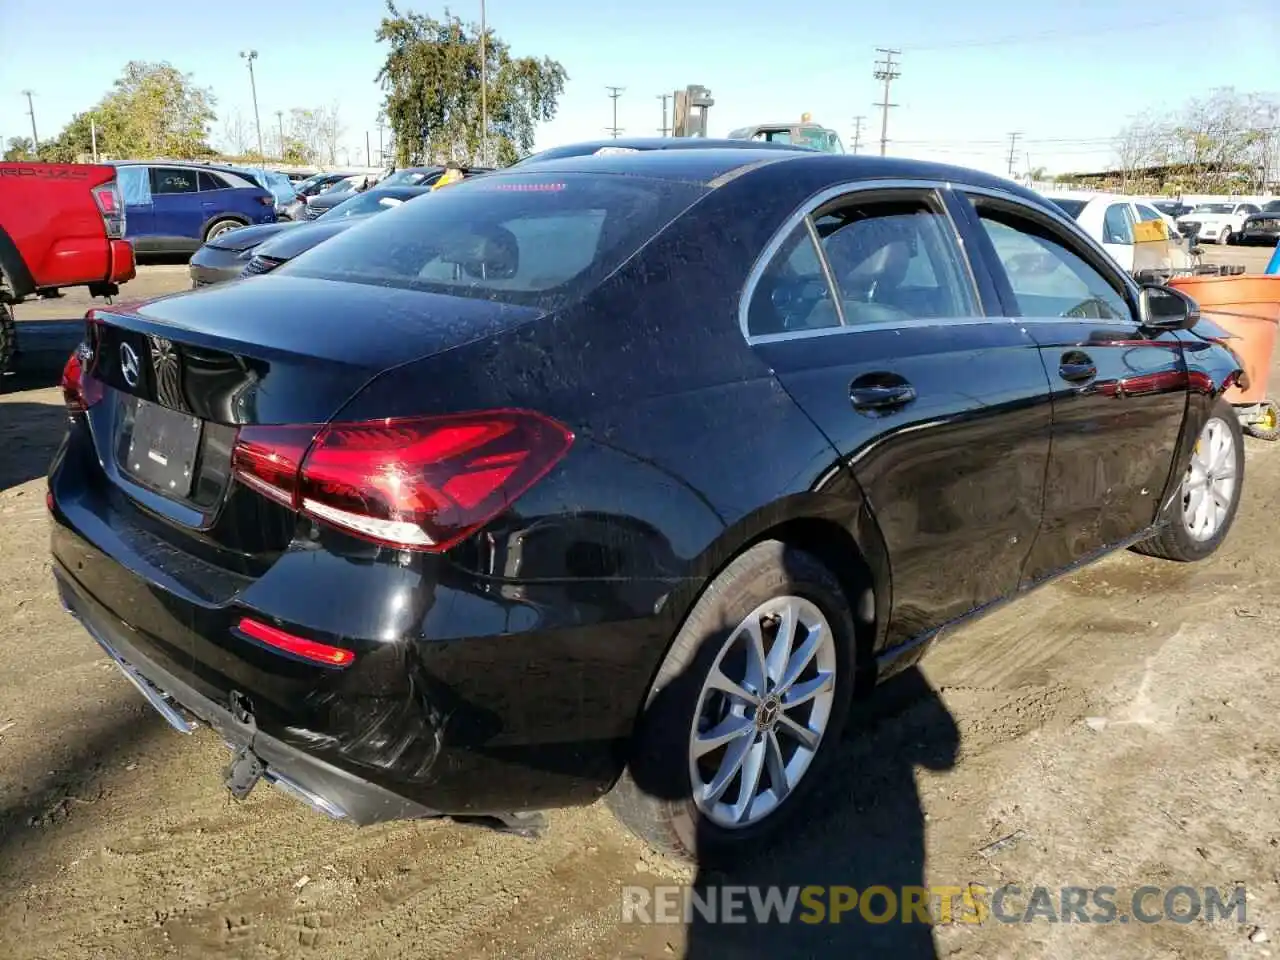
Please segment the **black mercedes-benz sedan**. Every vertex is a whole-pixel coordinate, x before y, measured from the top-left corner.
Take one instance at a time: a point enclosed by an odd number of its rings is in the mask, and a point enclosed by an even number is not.
[[[1250,215],[1244,219],[1242,228],[1236,239],[1237,244],[1275,246],[1280,243],[1280,200],[1272,200],[1263,205],[1261,212]]]
[[[1240,498],[1245,458],[1238,420],[1221,393],[1244,375],[1215,327],[1197,329],[1197,305],[1164,286],[1139,287],[1070,219],[1030,190],[977,172],[904,160],[751,149],[701,149],[571,157],[481,176],[362,222],[265,276],[121,309],[94,309],[63,379],[70,424],[48,479],[54,573],[64,604],[177,730],[206,722],[236,751],[223,779],[236,797],[266,779],[334,817],[361,823],[404,817],[486,815],[519,826],[527,812],[608,797],[621,819],[654,846],[705,862],[726,862],[784,838],[834,757],[854,697],[910,662],[941,632],[1118,548],[1186,562],[1210,556],[1228,535]]]
[[[349,195],[341,202],[324,210],[323,217],[311,222],[285,221],[272,224],[246,227],[224,233],[202,246],[189,260],[189,271],[192,287],[196,288],[269,271],[304,251],[353,225],[359,219],[389,210],[429,191],[428,187],[408,185],[380,188]]]

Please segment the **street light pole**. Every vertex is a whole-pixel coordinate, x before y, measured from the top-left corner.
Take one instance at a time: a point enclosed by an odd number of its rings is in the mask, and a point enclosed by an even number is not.
[[[256,50],[240,51],[240,56],[247,61],[250,76],[254,110],[260,162],[265,163],[265,158],[256,92],[256,81],[254,76],[253,61],[259,56]]]

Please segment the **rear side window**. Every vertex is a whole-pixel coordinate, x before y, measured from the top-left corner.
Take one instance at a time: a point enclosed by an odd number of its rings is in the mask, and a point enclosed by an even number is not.
[[[210,172],[200,171],[198,175],[198,180],[199,190],[203,192],[220,190],[228,188],[228,184],[217,175]]]
[[[280,271],[298,275],[401,287],[550,308],[579,296],[604,279],[669,222],[708,190],[702,185],[629,176],[577,174],[491,176],[463,182],[376,217],[308,251]]]
[[[153,195],[160,195],[194,193],[198,191],[198,184],[197,171],[174,168],[154,167],[151,170],[151,187]]]
[[[1117,204],[1109,205],[1104,216],[1103,239],[1105,243],[1122,244],[1133,244],[1133,239],[1132,225],[1133,221],[1132,214],[1127,204]]]
[[[890,324],[922,319],[960,318],[973,315],[976,309],[962,255],[943,213],[919,195],[897,199],[856,197],[829,205],[809,226],[803,221],[786,240],[760,278],[748,308],[748,333],[752,336],[797,332],[845,325]],[[810,237],[816,236],[824,256],[819,260]],[[830,272],[830,286],[823,268]]]
[[[1155,210],[1144,205],[1136,205],[1140,220],[1145,221],[1162,221],[1163,217]]]

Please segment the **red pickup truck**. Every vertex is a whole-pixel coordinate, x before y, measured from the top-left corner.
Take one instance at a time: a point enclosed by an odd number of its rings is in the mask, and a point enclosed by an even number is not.
[[[113,296],[136,272],[132,246],[125,238],[125,209],[114,166],[101,165],[0,162],[0,377],[4,374],[17,350],[17,331],[10,306],[34,294],[52,294],[65,287],[88,286],[91,296]]]

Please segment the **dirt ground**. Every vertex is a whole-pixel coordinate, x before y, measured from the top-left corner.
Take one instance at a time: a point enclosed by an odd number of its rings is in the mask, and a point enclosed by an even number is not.
[[[622,924],[622,886],[691,882],[688,870],[650,854],[617,825],[603,806],[554,812],[546,836],[533,841],[446,822],[401,823],[361,829],[329,822],[265,786],[237,805],[220,786],[227,752],[211,733],[173,734],[57,604],[49,571],[42,477],[64,421],[52,374],[32,368],[0,397],[0,956],[7,958],[359,958],[853,956],[1193,958],[1262,958],[1280,950],[1280,683],[1280,602],[1269,589],[1280,576],[1280,514],[1270,512],[1280,477],[1280,446],[1249,441],[1244,503],[1229,541],[1215,559],[1191,567],[1120,554],[945,638],[916,670],[880,691],[844,744],[840,773],[822,788],[820,810],[789,848],[730,877],[697,877],[702,884],[1021,886],[1025,898],[1035,886],[1113,886],[1121,907],[1139,886],[1247,888],[1246,922],[1008,923],[770,925]],[[71,297],[18,309],[19,321],[75,316],[84,303]],[[145,267],[132,296],[181,286],[182,269]],[[1260,251],[1219,252],[1253,263]]]

